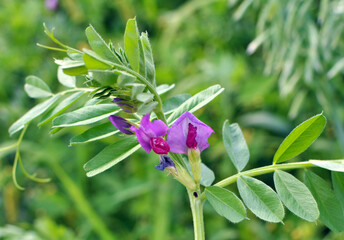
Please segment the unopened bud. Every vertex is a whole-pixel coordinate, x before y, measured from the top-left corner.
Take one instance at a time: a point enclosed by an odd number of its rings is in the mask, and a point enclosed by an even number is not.
[[[124,111],[128,113],[133,113],[137,111],[136,107],[134,106],[133,102],[130,101],[122,98],[115,98],[114,97],[113,102]]]
[[[130,135],[134,134],[132,130],[129,129],[133,126],[127,121],[127,120],[121,117],[114,115],[110,115],[109,118],[113,125],[119,130],[123,133],[129,135]]]

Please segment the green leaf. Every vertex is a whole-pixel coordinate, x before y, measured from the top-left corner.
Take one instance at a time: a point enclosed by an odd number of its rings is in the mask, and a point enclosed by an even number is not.
[[[54,108],[44,116],[43,117],[38,125],[39,126],[41,126],[50,121],[54,118],[62,113],[66,110],[80,98],[85,92],[77,92],[73,94],[66,98],[62,101]]]
[[[154,95],[150,93],[146,92],[147,93],[141,93],[136,96],[136,99],[141,102],[146,103],[150,101],[154,98]]]
[[[258,217],[266,221],[271,222],[281,222],[284,217],[284,209],[282,204],[277,194],[273,191],[271,187],[260,181],[251,177],[242,175],[237,179],[237,184],[240,195],[248,208]]]
[[[187,94],[181,94],[170,98],[163,102],[163,110],[165,114],[169,114],[170,113],[191,97],[191,95]]]
[[[107,70],[92,70],[92,76],[94,80],[95,80],[103,86],[110,86],[116,83],[118,76],[117,74],[110,70],[106,71]]]
[[[224,90],[220,85],[214,85],[198,93],[190,98],[182,104],[171,114],[167,120],[168,123],[171,124],[182,114],[187,111],[192,112],[193,112],[199,109],[204,106],[212,100]]]
[[[163,102],[163,111],[165,115],[171,114],[172,112],[188,99],[192,96],[188,94],[181,94],[176,96],[175,96],[168,99]],[[155,113],[153,112],[151,116],[151,118],[155,119],[156,117]]]
[[[247,163],[248,163],[250,155],[249,152],[247,145],[242,132],[238,124],[236,123],[229,125],[229,123],[227,119],[224,123],[222,132],[223,134],[223,140],[225,148],[230,158],[234,165],[237,169],[239,171],[243,170]]]
[[[338,172],[332,172],[331,174],[332,178],[332,182],[335,194],[339,200],[341,204],[343,211],[344,209],[344,173]]]
[[[103,39],[96,31],[92,25],[88,26],[85,31],[88,39],[88,41],[93,51],[95,52],[101,57],[107,60],[111,61],[115,63],[120,63],[120,62],[116,55],[111,50],[108,45],[107,45]]]
[[[317,202],[319,208],[320,214],[319,219],[328,227],[333,231],[336,232],[344,231],[344,213],[342,208],[336,196],[328,184],[320,177],[314,173],[308,170],[305,175],[305,183],[312,193]]]
[[[91,177],[100,173],[108,169],[126,158],[132,154],[140,148],[140,143],[139,145],[135,137],[126,137],[128,138],[123,138],[116,142],[108,146],[99,153],[85,164],[84,168],[88,177]]]
[[[146,33],[141,33],[140,39],[141,45],[143,51],[145,63],[145,77],[148,81],[152,83],[153,87],[154,86],[156,85],[155,74],[155,68],[152,50],[148,37],[148,34]]]
[[[305,121],[295,128],[285,139],[279,147],[273,158],[273,163],[279,163],[290,159],[298,155],[304,151],[313,143],[315,139],[317,139],[323,130],[326,124],[326,118],[321,114],[319,114]]]
[[[163,85],[159,85],[156,89],[156,90],[158,94],[159,95],[163,94],[169,91],[175,87],[175,84],[170,85],[166,84],[161,84]]]
[[[81,144],[99,140],[113,135],[119,132],[110,121],[105,123],[104,123],[91,128],[87,130],[81,134],[74,137],[70,140],[70,145]]]
[[[147,104],[144,103],[139,106],[137,112],[138,114],[143,116],[144,115],[153,111],[154,109],[158,104],[159,103],[154,101],[152,102],[151,102]]]
[[[62,115],[58,117],[53,120],[53,127],[68,127],[82,125],[90,124],[98,121],[108,117],[113,114],[117,113],[120,109],[114,104],[100,104],[96,105],[93,105],[80,108],[72,112],[67,113]]]
[[[83,53],[79,52],[67,52],[68,57],[73,60],[82,61],[83,59]]]
[[[44,98],[51,97],[52,95],[51,91],[48,85],[41,79],[35,76],[29,76],[25,78],[26,83],[24,86],[24,88],[29,97],[34,98]]]
[[[76,86],[76,80],[75,76],[71,76],[64,73],[62,68],[61,65],[58,69],[57,77],[59,82],[63,85],[69,88],[75,88]]]
[[[9,134],[12,135],[22,129],[24,126],[26,124],[35,118],[41,115],[61,97],[61,95],[60,94],[56,94],[58,95],[55,95],[50,98],[39,104],[34,107],[26,113],[19,119],[10,126],[9,130]]]
[[[77,62],[70,63],[62,66],[62,71],[66,74],[72,76],[77,76],[85,74],[89,73],[88,72],[88,70],[83,62],[75,61]]]
[[[246,218],[246,209],[244,205],[240,199],[232,192],[226,189],[219,187],[216,186],[206,187],[205,193],[209,202],[218,214],[224,217],[230,221],[234,223],[238,223]]]
[[[344,160],[342,159],[338,160],[310,160],[309,162],[312,164],[317,166],[331,171],[344,172]]]
[[[274,174],[274,181],[276,190],[280,198],[287,208],[292,212],[299,217],[304,219],[310,222],[316,221],[319,216],[319,212],[317,204],[310,191],[304,184],[292,175],[286,172],[282,171],[276,171]]]
[[[146,66],[145,55],[143,51],[143,47],[142,42],[140,37],[139,39],[139,45],[138,43],[139,49],[139,58],[140,56],[139,63],[139,74],[142,76],[146,77]]]
[[[132,91],[131,98],[133,99],[137,97],[137,95],[138,95],[143,92],[146,87],[146,85],[138,83],[134,83],[129,85],[133,86],[132,87]]]
[[[108,69],[113,68],[113,64],[110,62],[102,58],[94,52],[90,50],[86,49],[83,49],[84,52],[83,59],[88,70],[89,68],[90,70],[97,69]]]
[[[207,166],[203,163],[201,163],[201,177],[200,184],[207,187],[212,185],[211,184],[214,182],[215,178],[215,175],[213,171]]]
[[[139,35],[137,25],[135,17],[134,19],[128,19],[126,27],[124,37],[124,46],[127,57],[131,66],[134,71],[139,72],[140,53],[139,50]]]

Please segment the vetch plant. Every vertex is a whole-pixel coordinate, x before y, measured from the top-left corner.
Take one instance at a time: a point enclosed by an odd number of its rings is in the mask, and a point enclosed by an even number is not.
[[[210,102],[224,90],[219,84],[212,86],[190,97],[183,95],[177,95],[163,102],[160,95],[172,89],[174,85],[157,85],[153,55],[147,33],[139,33],[135,19],[129,19],[124,33],[124,48],[115,48],[111,42],[107,44],[91,25],[85,31],[91,49],[76,50],[58,41],[50,30],[45,26],[45,32],[59,47],[39,46],[58,51],[66,52],[66,58],[54,61],[59,65],[57,75],[59,82],[68,89],[54,94],[39,77],[30,76],[26,78],[25,90],[31,98],[47,98],[27,112],[9,128],[10,135],[22,131],[17,143],[2,150],[17,148],[13,169],[13,181],[20,190],[24,188],[17,183],[16,174],[18,162],[24,174],[33,180],[44,182],[49,179],[41,179],[29,174],[23,166],[20,156],[20,145],[28,125],[35,119],[43,115],[38,126],[52,122],[51,135],[65,128],[102,122],[70,140],[70,145],[93,142],[114,135],[121,136],[120,140],[106,147],[83,166],[87,176],[91,177],[99,174],[127,158],[142,147],[148,153],[153,151],[159,161],[155,168],[168,173],[185,187],[189,197],[193,221],[195,239],[205,239],[203,212],[203,205],[207,200],[218,214],[235,223],[248,219],[247,214],[248,209],[263,221],[281,223],[285,215],[285,208],[304,220],[311,222],[321,221],[334,232],[344,231],[344,187],[344,160],[312,160],[301,162],[282,163],[293,159],[307,149],[321,134],[326,124],[326,119],[322,113],[303,122],[292,131],[281,144],[275,154],[271,165],[248,170],[244,170],[250,158],[249,150],[239,125],[235,123],[230,124],[228,120],[224,122],[222,133],[224,146],[232,162],[238,173],[213,184],[216,175],[202,161],[202,151],[209,147],[208,138],[216,134],[210,125],[199,120],[193,113]],[[318,167],[332,171],[333,189],[319,176],[307,168]],[[255,177],[272,172],[276,191]],[[286,171],[293,169],[306,169],[304,183]],[[237,184],[239,196],[225,188],[232,184]],[[77,102],[80,107],[70,112],[66,111]]]

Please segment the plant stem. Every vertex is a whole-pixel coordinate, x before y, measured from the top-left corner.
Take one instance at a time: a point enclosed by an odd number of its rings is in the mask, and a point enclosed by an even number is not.
[[[276,170],[286,170],[304,168],[315,167],[317,167],[308,161],[304,162],[300,162],[281,164],[275,164],[263,167],[253,169],[236,174],[222,180],[214,185],[215,186],[224,187],[229,185],[237,181],[238,177],[240,177],[240,175],[251,176],[255,176],[262,175],[268,173],[274,172]],[[203,193],[201,197],[201,198],[203,202],[206,198],[205,194]]]
[[[203,213],[203,202],[201,199],[200,194],[200,190],[199,190],[196,192],[198,196],[194,196],[194,192],[188,190],[188,194],[190,202],[190,206],[191,206],[193,220],[194,232],[194,239],[197,240],[204,240],[205,238],[204,228]]]
[[[3,152],[16,148],[18,144],[17,142],[13,144],[12,145],[1,148],[0,147],[0,152]]]
[[[17,182],[16,175],[16,171],[19,159],[20,145],[27,129],[29,123],[27,123],[24,127],[19,137],[16,145],[17,149],[16,148],[16,153],[12,169],[12,177],[14,185],[20,190],[24,190],[24,188],[20,186]]]
[[[167,123],[167,121],[162,109],[162,101],[154,86],[145,78],[141,75],[133,70],[129,68],[112,62],[111,64],[113,65],[114,69],[118,69],[126,72],[134,76],[141,82],[145,84],[151,93],[155,96],[155,100],[158,102],[158,105],[155,111],[157,118],[161,119],[162,120],[166,123]]]

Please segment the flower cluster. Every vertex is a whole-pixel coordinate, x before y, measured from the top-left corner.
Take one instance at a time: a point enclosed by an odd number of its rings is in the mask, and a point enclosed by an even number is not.
[[[185,112],[173,123],[170,129],[168,127],[163,121],[159,120],[150,121],[148,113],[141,120],[139,127],[134,126],[125,119],[111,114],[109,118],[115,127],[125,134],[135,134],[140,144],[148,154],[152,149],[155,153],[160,155],[160,164],[154,167],[159,170],[175,168],[175,163],[166,155],[170,152],[175,153],[181,153],[189,155],[189,159],[191,157],[190,153],[191,149],[194,156],[195,151],[198,155],[209,146],[208,139],[214,131],[208,126],[202,122],[189,112]],[[120,100],[116,99],[114,102],[122,106],[129,107]]]

